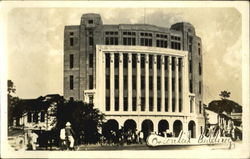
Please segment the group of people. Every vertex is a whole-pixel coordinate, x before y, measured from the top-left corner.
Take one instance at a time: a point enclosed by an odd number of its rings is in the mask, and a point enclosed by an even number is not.
[[[142,144],[144,139],[144,133],[142,131],[138,131],[131,129],[125,130],[122,128],[116,131],[114,130],[110,130],[107,132],[102,134],[100,142],[101,145],[122,145],[127,144],[127,145],[131,144],[140,143]]]

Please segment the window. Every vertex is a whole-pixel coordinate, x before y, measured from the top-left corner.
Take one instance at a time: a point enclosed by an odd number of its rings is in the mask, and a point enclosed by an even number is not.
[[[124,79],[124,90],[127,90],[128,88],[128,78],[125,74]]]
[[[201,85],[201,81],[199,81],[199,93],[200,95],[202,91],[201,88],[202,90]]]
[[[89,37],[89,45],[92,46],[93,46],[93,37]]]
[[[157,40],[156,42],[156,46],[159,47],[163,48],[167,48],[168,42],[165,40]]]
[[[161,56],[157,56],[157,69],[160,70],[161,68]]]
[[[126,68],[128,67],[128,55],[127,54],[123,54],[123,67]]]
[[[200,126],[200,133],[203,134],[203,128],[204,127]]]
[[[136,58],[136,54],[132,54],[132,68],[136,68],[137,62]]]
[[[128,111],[128,101],[127,97],[124,97],[124,101],[123,99],[124,103],[124,111]]]
[[[157,90],[160,90],[161,88],[161,77],[159,76],[157,76]]]
[[[175,78],[172,78],[172,90],[174,93],[175,89]]]
[[[110,89],[110,76],[108,75],[106,75],[106,89]]]
[[[40,122],[44,122],[45,120],[45,112],[42,111],[41,113]]]
[[[192,52],[192,45],[189,45],[189,52]]]
[[[165,70],[168,70],[168,57],[167,56],[163,57],[165,58]]]
[[[145,97],[141,97],[141,111],[145,111]]]
[[[137,88],[136,83],[137,85],[136,77],[134,74],[132,77],[132,89],[135,90],[136,90],[136,86]]]
[[[110,111],[110,97],[106,97],[106,111]]]
[[[108,45],[118,45],[118,37],[106,37],[105,40],[105,44]]]
[[[181,81],[182,83],[182,79],[180,77],[179,79],[179,92],[182,92],[182,88],[181,85],[182,87]]]
[[[93,24],[93,20],[88,20],[89,25],[90,24]]]
[[[70,68],[73,68],[74,66],[74,55],[72,54],[70,54]]]
[[[136,97],[133,97],[132,100],[132,111],[136,111],[137,104],[136,106],[137,103],[136,100]]]
[[[106,62],[106,68],[110,68],[110,54],[105,54]]]
[[[123,40],[123,45],[136,45],[136,38],[134,37],[124,37]]]
[[[149,97],[149,111],[153,111],[153,97]]]
[[[144,32],[140,33],[141,38],[140,39],[140,45],[143,46],[152,46],[152,33],[142,33]]]
[[[201,51],[200,47],[199,49],[198,47],[198,55],[200,55]]]
[[[172,98],[172,112],[175,112],[176,106],[175,98]]]
[[[172,71],[175,71],[175,59],[176,58],[172,57]]]
[[[70,32],[70,36],[73,36],[74,34],[74,32]]]
[[[199,63],[199,75],[203,74],[202,73],[202,70],[201,63]]]
[[[149,55],[149,68],[152,69],[153,65],[153,56],[151,55]]]
[[[70,75],[70,90],[73,90],[74,88],[74,79],[72,75]]]
[[[32,122],[32,113],[30,112],[28,112],[27,122],[30,123]]]
[[[192,73],[192,60],[189,60],[189,73]]]
[[[172,49],[181,50],[181,46],[180,42],[173,42],[172,40],[171,45],[171,47]]]
[[[33,115],[33,122],[38,123],[38,113],[35,112]]]
[[[93,75],[89,75],[89,89],[93,89]]]
[[[115,89],[118,89],[119,87],[119,75],[115,75]]]
[[[73,46],[74,44],[74,38],[72,36],[70,39],[70,46]]]
[[[168,77],[165,77],[165,91],[169,90],[168,89]]]
[[[193,93],[193,82],[190,78],[189,83],[189,89],[190,93]]]
[[[161,110],[161,98],[157,98],[157,111],[160,112]]]
[[[115,68],[119,68],[119,54],[115,54],[115,65],[114,63],[115,67]]]
[[[179,99],[179,112],[182,112],[182,99]]]
[[[115,97],[115,111],[119,111],[119,97]]]
[[[144,90],[145,88],[145,76],[142,75],[141,78],[141,89]]]
[[[149,76],[149,90],[153,90],[153,76]]]
[[[89,68],[93,68],[93,54],[89,54]]]
[[[165,98],[165,112],[168,112],[168,98]]]
[[[141,68],[145,68],[145,55],[143,54],[141,54]]]
[[[202,114],[202,103],[203,102],[199,101],[199,113]]]

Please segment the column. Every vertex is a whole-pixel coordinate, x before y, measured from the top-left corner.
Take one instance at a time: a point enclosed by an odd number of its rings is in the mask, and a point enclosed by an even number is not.
[[[154,94],[153,101],[153,111],[157,112],[157,56],[155,55],[153,55],[153,96]]]
[[[132,55],[131,53],[128,53],[128,111],[129,111],[131,110],[132,112]]]
[[[179,109],[179,68],[178,64],[179,60],[178,62],[178,57],[175,57],[175,108],[176,112],[180,112]]]
[[[145,54],[145,110],[146,112],[149,111],[149,55],[147,54]]]
[[[165,59],[163,55],[161,57],[161,63],[162,61],[161,66],[161,112],[165,112],[165,69],[164,67]]]
[[[123,76],[124,78],[123,73],[123,54],[121,53],[119,53],[119,111],[123,111],[123,104],[124,106],[123,98],[124,100],[123,92],[124,88],[123,90]]]
[[[137,111],[140,112],[141,110],[141,70],[140,61],[141,61],[140,57],[141,57],[139,53],[137,55],[137,63],[136,70],[137,68],[136,72],[137,70],[136,74],[137,78],[136,76],[137,81],[135,82],[137,82],[136,86],[137,88],[136,87],[137,91],[136,91],[137,93],[136,97],[137,103],[136,101],[137,105]]]
[[[115,105],[114,101],[115,95],[114,80],[114,53],[110,53],[110,111],[114,111],[114,107],[115,109],[114,105]]]
[[[172,112],[172,58],[170,55],[168,58],[168,108],[169,112]]]
[[[184,58],[182,58],[180,66],[181,68],[181,84],[182,82],[181,87],[182,87],[181,90],[181,97],[182,101],[181,99],[182,104],[181,102],[182,112],[186,112],[184,110],[184,79],[185,81],[184,74]]]

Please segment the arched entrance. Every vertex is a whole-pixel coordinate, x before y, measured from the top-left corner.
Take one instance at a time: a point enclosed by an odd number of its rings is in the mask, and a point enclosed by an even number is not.
[[[190,134],[191,139],[192,138],[195,138],[196,136],[196,125],[194,121],[192,120],[191,120],[188,125],[188,130]]]
[[[160,120],[158,124],[158,133],[161,135],[163,135],[163,132],[166,132],[167,129],[169,129],[169,124],[167,120]]]
[[[173,131],[174,135],[173,133],[174,137],[178,137],[178,136],[180,132],[183,128],[182,122],[180,120],[176,120],[173,124]]]
[[[154,126],[152,121],[148,119],[147,119],[143,121],[142,124],[142,131],[144,135],[144,139],[145,141],[148,136],[149,136],[150,132],[152,132],[154,130]]]
[[[125,131],[129,131],[130,130],[135,131],[137,126],[135,121],[131,119],[129,119],[125,121],[124,125],[124,129]]]

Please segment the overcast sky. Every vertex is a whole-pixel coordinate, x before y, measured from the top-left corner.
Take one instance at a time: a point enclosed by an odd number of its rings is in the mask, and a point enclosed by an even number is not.
[[[207,104],[212,100],[219,99],[218,93],[223,90],[231,91],[231,99],[241,104],[242,102],[242,77],[241,40],[242,36],[241,25],[242,27],[241,15],[236,9],[232,8],[170,8],[161,9],[157,8],[151,9],[149,8],[145,9],[131,8],[116,9],[104,8],[95,9],[91,8],[17,8],[9,12],[8,19],[7,41],[8,63],[8,79],[10,79],[16,84],[16,95],[22,98],[37,98],[38,96],[57,93],[63,95],[63,34],[65,25],[79,25],[82,13],[98,13],[102,16],[103,24],[136,23],[144,23],[144,12],[145,14],[145,23],[169,28],[173,23],[185,21],[194,25],[197,35],[202,38],[203,48],[203,55],[204,103]]]

